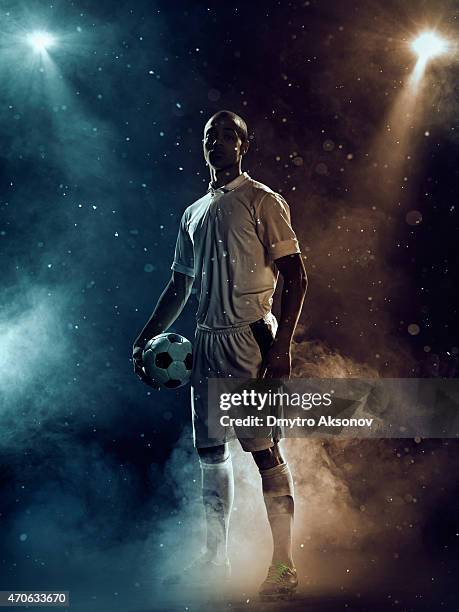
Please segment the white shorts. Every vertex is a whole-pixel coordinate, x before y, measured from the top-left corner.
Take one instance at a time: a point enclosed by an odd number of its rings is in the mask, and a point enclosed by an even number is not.
[[[210,438],[208,434],[208,409],[219,409],[208,405],[208,378],[225,378],[229,377],[242,379],[257,378],[265,356],[275,336],[277,329],[277,321],[274,315],[270,312],[261,319],[253,323],[241,326],[221,329],[209,329],[198,325],[196,329],[193,350],[193,366],[191,378],[191,399],[194,447],[202,448],[221,445],[237,437],[233,427],[220,425],[217,430],[218,436]],[[263,429],[263,437],[251,438],[239,438],[242,449],[249,452],[270,448],[282,438],[282,431],[278,428]]]

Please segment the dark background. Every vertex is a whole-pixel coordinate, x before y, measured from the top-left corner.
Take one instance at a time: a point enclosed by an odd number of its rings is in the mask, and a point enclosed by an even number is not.
[[[189,388],[152,393],[132,375],[131,345],[153,308],[169,276],[179,219],[185,207],[203,194],[209,179],[201,151],[202,126],[212,113],[224,107],[241,114],[248,123],[252,142],[243,169],[287,198],[311,282],[294,347],[294,375],[455,376],[458,350],[457,287],[458,67],[455,48],[446,59],[429,64],[411,118],[396,117],[393,131],[410,124],[403,158],[386,135],[387,122],[416,60],[407,43],[425,26],[435,26],[451,38],[457,37],[457,4],[444,2],[265,2],[261,3],[112,1],[1,2],[0,225],[2,285],[0,320],[1,351],[0,463],[2,541],[0,555],[0,588],[74,588],[88,594],[115,597],[113,584],[126,597],[147,582],[152,557],[156,570],[187,538],[174,521],[197,508],[199,468],[190,441]],[[350,549],[358,556],[406,536],[404,573],[416,557],[424,559],[427,574],[441,585],[435,596],[453,609],[454,589],[451,585],[458,550],[457,447],[454,440],[331,442],[316,451],[291,446],[303,482],[326,456],[328,477],[346,489],[346,508],[372,507],[372,518]],[[377,486],[390,480],[419,491],[412,528],[406,499],[389,515]],[[40,56],[26,44],[27,33],[42,29],[56,35],[56,45]],[[173,329],[192,339],[196,303],[194,295]],[[399,457],[411,457],[422,466],[416,477]],[[388,568],[384,564],[374,572],[383,584]],[[338,537],[330,546],[337,556],[344,545]],[[320,550],[324,540],[318,536],[309,549]],[[424,575],[414,590],[427,588]],[[334,517],[339,524],[341,508],[337,504]]]

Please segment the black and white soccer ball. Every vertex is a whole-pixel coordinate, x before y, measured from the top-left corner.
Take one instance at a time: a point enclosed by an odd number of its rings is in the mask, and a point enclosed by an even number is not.
[[[162,387],[171,388],[177,388],[186,384],[189,380],[191,376],[192,366],[192,345],[190,341],[181,335],[174,333],[162,333],[152,338],[145,346],[142,356],[145,371],[151,380]]]

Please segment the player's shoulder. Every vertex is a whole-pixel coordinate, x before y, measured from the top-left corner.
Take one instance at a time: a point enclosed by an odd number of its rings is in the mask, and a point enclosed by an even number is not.
[[[208,202],[209,196],[208,192],[187,206],[183,211],[182,215],[185,220],[188,220],[205,208]]]
[[[279,203],[286,204],[285,200],[282,195],[275,191],[267,185],[250,177],[249,177],[247,181],[247,188],[250,192],[250,198],[256,206],[264,202],[264,204],[275,203]]]

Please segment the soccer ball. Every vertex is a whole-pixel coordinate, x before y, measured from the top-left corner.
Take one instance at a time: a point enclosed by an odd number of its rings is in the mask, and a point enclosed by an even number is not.
[[[147,375],[154,382],[163,387],[170,388],[177,388],[186,384],[190,379],[192,367],[192,345],[190,341],[181,335],[173,333],[162,333],[152,338],[145,346],[142,356],[145,371]]]

